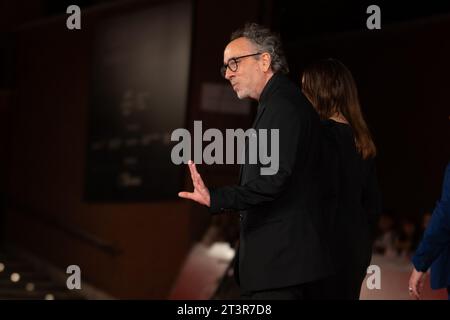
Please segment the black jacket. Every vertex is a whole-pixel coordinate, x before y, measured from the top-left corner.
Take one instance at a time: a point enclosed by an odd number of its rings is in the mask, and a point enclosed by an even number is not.
[[[279,171],[273,175],[261,175],[261,164],[246,164],[242,165],[239,185],[210,189],[211,203],[210,211],[214,213],[231,210],[241,210],[241,228],[239,252],[237,258],[241,291],[254,291],[291,286],[316,280],[332,274],[330,253],[327,245],[324,241],[325,224],[321,206],[321,146],[321,128],[318,116],[309,102],[301,92],[300,88],[283,75],[278,73],[269,80],[260,97],[257,116],[253,125],[254,129],[279,129]]]
[[[335,208],[330,213],[331,230],[329,234],[335,268],[338,273],[350,273],[360,277],[364,277],[371,260],[373,239],[378,217],[381,211],[381,196],[378,185],[374,159],[363,160],[356,147],[354,134],[350,125],[339,123],[332,120],[323,121],[324,132],[329,150],[326,150],[328,162],[336,161],[336,168],[328,177],[329,184],[335,186],[336,196]],[[329,204],[334,204],[330,200]]]

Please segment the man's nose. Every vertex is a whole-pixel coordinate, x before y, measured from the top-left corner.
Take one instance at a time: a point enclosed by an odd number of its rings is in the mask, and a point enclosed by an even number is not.
[[[228,68],[226,68],[225,75],[225,79],[229,80],[234,76],[234,72],[232,71]]]

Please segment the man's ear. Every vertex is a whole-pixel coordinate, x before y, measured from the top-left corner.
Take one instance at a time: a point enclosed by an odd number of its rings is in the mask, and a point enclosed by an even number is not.
[[[270,69],[271,65],[271,57],[269,53],[265,52],[261,54],[261,59],[262,63],[263,71],[266,72]]]

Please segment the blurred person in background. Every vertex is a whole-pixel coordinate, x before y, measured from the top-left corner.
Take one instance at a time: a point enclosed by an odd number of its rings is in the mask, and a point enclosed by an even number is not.
[[[396,236],[396,232],[394,226],[395,222],[391,215],[383,212],[380,216],[378,223],[377,235],[374,242],[373,247],[373,252],[377,254],[388,256],[395,256],[395,251],[394,244]]]
[[[373,240],[375,235],[376,222],[381,210],[380,193],[378,187],[375,165],[376,148],[360,107],[356,84],[350,71],[340,61],[333,59],[326,59],[311,64],[304,71],[302,78],[302,89],[304,93],[311,102],[321,118],[323,127],[328,138],[328,152],[336,154],[330,157],[330,161],[336,160],[336,173],[334,177],[330,177],[330,183],[336,186],[336,202],[335,213],[330,215],[331,228],[330,239],[332,244],[333,260],[337,274],[330,283],[334,291],[334,298],[355,300],[359,299],[361,287],[371,261]]]
[[[426,276],[427,271],[431,266],[431,288],[436,289],[447,288],[448,296],[448,300],[450,300],[450,162],[446,168],[445,172],[441,199],[437,203],[422,239],[416,251],[412,261],[414,267],[409,280],[409,292],[412,297],[418,299],[420,298]]]
[[[395,238],[394,246],[396,251],[397,256],[404,258],[410,259],[416,248],[418,243],[418,234],[416,225],[411,219],[407,218],[403,218],[400,223],[398,233]]]

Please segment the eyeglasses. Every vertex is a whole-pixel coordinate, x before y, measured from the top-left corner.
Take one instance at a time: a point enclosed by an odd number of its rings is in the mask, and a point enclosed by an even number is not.
[[[262,53],[255,53],[253,54],[245,55],[232,58],[229,59],[227,64],[224,64],[221,68],[221,74],[224,78],[225,77],[226,71],[227,68],[231,70],[229,71],[236,72],[238,68],[238,60],[248,57],[259,55]]]

